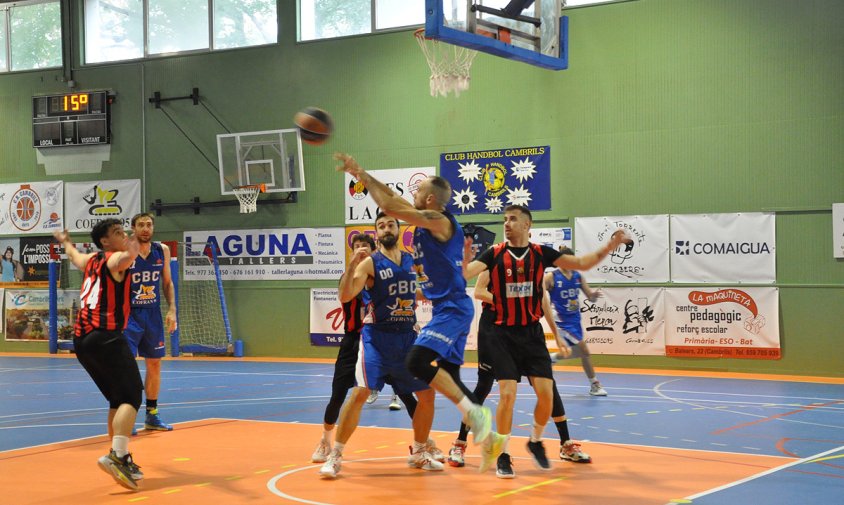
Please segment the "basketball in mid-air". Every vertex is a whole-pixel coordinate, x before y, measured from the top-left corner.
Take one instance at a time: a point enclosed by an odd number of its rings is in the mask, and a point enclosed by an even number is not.
[[[321,145],[328,139],[333,130],[333,122],[331,116],[325,111],[316,107],[308,107],[298,112],[294,115],[294,122],[299,130],[301,139],[305,142],[312,145]]]

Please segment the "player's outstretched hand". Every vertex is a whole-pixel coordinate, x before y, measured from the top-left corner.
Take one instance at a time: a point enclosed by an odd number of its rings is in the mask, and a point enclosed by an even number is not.
[[[624,229],[619,229],[612,233],[611,240],[611,247],[614,248],[623,243],[629,245],[633,243],[633,239]]]
[[[61,230],[55,230],[53,233],[54,238],[62,245],[65,241],[69,241],[69,235],[68,230],[65,229]]]
[[[342,164],[336,167],[338,171],[346,172],[354,177],[358,178],[363,171],[364,171],[352,156],[346,153],[337,152],[333,156],[335,160],[342,162]]]

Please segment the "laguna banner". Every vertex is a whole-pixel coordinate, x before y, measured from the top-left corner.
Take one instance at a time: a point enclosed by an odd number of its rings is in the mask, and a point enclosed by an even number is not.
[[[777,359],[781,358],[779,326],[778,289],[773,287],[733,288],[670,288],[666,290],[665,329],[666,355],[671,356],[711,358],[715,357],[757,359]]]
[[[378,212],[378,207],[362,183],[347,173],[344,175],[345,213],[345,224],[358,224],[373,225]],[[373,170],[368,173],[385,184],[400,196],[412,204],[420,183],[430,176],[435,175],[435,167],[424,167],[420,168],[410,168],[379,170]]]
[[[670,222],[672,247],[671,262],[671,281],[677,283],[774,283],[776,279],[775,217],[773,213],[723,213],[721,214],[671,215]]]
[[[592,354],[639,355],[664,355],[664,288],[603,288],[599,290],[602,296],[591,302],[580,293],[579,301],[584,339],[588,345]],[[542,323],[547,335],[552,332],[543,318]],[[556,344],[552,342],[548,344],[556,349]]]
[[[48,181],[38,182],[10,184],[0,184],[0,235],[43,234],[51,234],[55,230],[59,230],[65,227],[63,216],[63,181]]]
[[[523,205],[533,211],[551,209],[550,180],[550,146],[529,147],[447,153],[441,154],[440,161],[440,175],[449,181],[452,187],[452,200],[446,209],[454,214],[502,213],[505,207],[512,204]]]
[[[576,254],[580,255],[596,251],[606,243],[617,229],[624,229],[633,240],[632,244],[622,244],[614,250],[599,264],[587,273],[589,282],[595,283],[668,282],[670,277],[669,268],[669,215],[645,215],[643,216],[591,217],[575,218]]]
[[[65,216],[67,227],[70,232],[89,232],[97,222],[107,218],[116,218],[122,220],[126,229],[130,228],[131,217],[141,211],[141,186],[139,178],[128,180],[112,180],[65,183],[65,197],[67,210]]]
[[[311,279],[338,280],[345,269],[344,250],[344,228],[298,228],[294,229],[277,229],[184,231],[185,255],[183,270],[185,280],[213,280],[216,274],[206,258],[207,251],[214,247],[217,253],[222,280],[296,280]]]

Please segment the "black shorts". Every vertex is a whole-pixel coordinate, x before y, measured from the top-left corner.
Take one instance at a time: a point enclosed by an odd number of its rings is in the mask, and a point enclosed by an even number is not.
[[[332,382],[332,387],[342,387],[349,389],[355,386],[355,369],[358,358],[360,338],[360,332],[346,332],[340,346],[334,368],[334,374]]]
[[[94,330],[85,335],[74,339],[74,350],[78,360],[94,381],[100,391],[109,402],[110,408],[115,408],[124,403],[130,404],[137,409],[140,405],[141,397],[144,387],[137,363],[122,333],[118,331]]]
[[[496,380],[514,380],[519,381],[522,376],[531,377],[553,378],[550,356],[546,345],[544,331],[539,323],[527,326],[505,326],[493,324],[489,330],[485,344],[486,349],[485,356],[491,363]]]

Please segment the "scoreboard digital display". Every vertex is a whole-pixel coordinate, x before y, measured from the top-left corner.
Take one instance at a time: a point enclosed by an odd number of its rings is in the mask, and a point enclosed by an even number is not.
[[[33,97],[33,147],[40,148],[63,146],[106,144],[110,143],[110,105],[107,91],[92,91]]]

